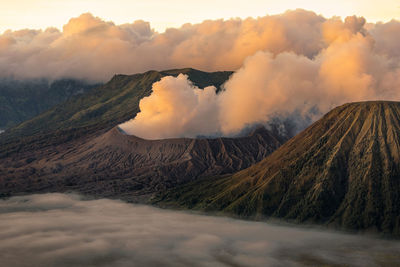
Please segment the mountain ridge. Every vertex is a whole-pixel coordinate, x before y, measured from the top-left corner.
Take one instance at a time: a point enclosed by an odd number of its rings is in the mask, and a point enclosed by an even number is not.
[[[261,160],[281,145],[280,141],[266,129],[259,129],[255,132],[247,136],[235,138],[215,138],[209,139],[177,138],[158,140],[148,140],[122,133],[118,128],[114,127],[109,131],[91,140],[48,151],[43,155],[33,152],[27,159],[15,158],[9,158],[0,165],[0,194],[6,196],[30,192],[59,192],[74,191],[98,197],[105,197],[118,198],[130,201],[140,201],[147,200],[150,195],[180,184],[199,179],[205,176],[235,172],[251,165]]]
[[[0,78],[0,129],[7,129],[17,125],[22,122],[29,119],[62,102],[69,99],[74,96],[81,94],[91,89],[91,88],[99,86],[100,83],[91,83],[79,80],[69,79],[60,79],[52,81],[45,79],[16,80],[11,78]]]
[[[334,109],[302,132],[291,139],[259,163],[232,175],[213,177],[184,185],[154,199],[153,204],[172,206],[231,214],[244,218],[271,217],[302,223],[308,222],[329,225],[343,229],[376,231],[396,236],[400,234],[400,102],[372,101],[345,104]]]
[[[151,93],[152,84],[167,75],[187,74],[193,83],[201,88],[212,85],[221,90],[221,86],[229,77],[232,72],[220,72],[208,73],[188,68],[182,70],[152,71],[131,75],[116,75],[106,84],[67,101],[36,117],[0,135],[0,196],[30,193],[75,191],[99,197],[104,196],[134,201],[143,201],[147,196],[179,184],[200,178],[204,176],[235,172],[261,160],[284,142],[286,138],[262,128],[257,129],[249,135],[236,138],[204,138],[194,139],[184,138],[161,140],[147,140],[132,136],[122,134],[117,125],[134,117],[139,110],[138,104],[141,99]]]
[[[43,113],[8,130],[0,135],[0,158],[9,156],[12,154],[61,144],[77,138],[83,138],[96,136],[109,130],[119,124],[133,118],[139,111],[139,102],[142,98],[151,94],[152,83],[159,81],[163,77],[170,75],[176,76],[181,73],[186,74],[193,83],[201,88],[212,85],[216,87],[220,90],[221,85],[227,80],[232,73],[228,71],[214,72],[205,72],[189,68],[163,71],[150,71],[142,73],[130,75],[114,75],[112,79],[104,85],[92,89],[84,93],[58,105]]]

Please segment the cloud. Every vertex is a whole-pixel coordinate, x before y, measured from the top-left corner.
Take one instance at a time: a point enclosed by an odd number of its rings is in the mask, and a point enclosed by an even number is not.
[[[110,21],[105,21],[88,13],[72,18],[64,25],[62,30],[51,28],[44,30],[34,30],[28,29],[16,31],[9,30],[0,35],[0,72],[2,77],[29,78],[56,78],[67,77],[99,81],[108,81],[116,72],[129,74],[147,71],[151,69],[161,70],[184,67],[192,67],[208,71],[223,70],[237,70],[242,66],[245,59],[259,51],[269,52],[275,56],[286,51],[313,59],[338,38],[346,40],[356,33],[369,34],[375,41],[375,51],[379,54],[392,58],[393,62],[400,57],[400,41],[396,37],[400,29],[400,24],[397,20],[386,23],[368,24],[368,30],[364,28],[365,18],[349,17],[343,22],[338,18],[327,19],[310,11],[298,9],[275,15],[254,18],[222,20],[209,20],[196,24],[185,24],[179,28],[171,28],[162,33],[155,32],[149,23],[141,20],[126,24],[118,25]]]
[[[154,32],[148,22],[136,21],[130,24],[117,25],[112,22],[105,21],[88,13],[72,19],[60,31],[56,29],[7,31],[0,36],[0,76],[19,78],[51,78],[70,77],[95,81],[106,81],[116,73],[135,73],[155,69],[159,70],[184,67],[192,67],[208,71],[221,70],[235,70],[236,72],[224,86],[225,91],[216,96],[213,88],[207,88],[203,94],[184,77],[167,78],[153,86],[159,91],[141,101],[141,113],[125,127],[133,134],[152,139],[160,138],[205,135],[235,135],[244,128],[261,123],[266,124],[275,119],[293,121],[295,133],[335,106],[352,101],[375,100],[400,100],[400,39],[395,37],[400,34],[400,22],[394,20],[387,23],[367,24],[365,18],[353,16],[342,19],[335,17],[327,19],[310,11],[296,10],[276,15],[256,18],[221,20],[208,20],[198,24],[186,24],[179,28],[171,28],[162,33]]]
[[[348,17],[343,21],[339,19],[331,19],[324,22],[321,27],[321,34],[325,47],[311,57],[300,53],[290,52],[282,52],[275,54],[269,51],[260,51],[246,58],[241,68],[236,71],[224,85],[225,90],[217,95],[211,95],[207,102],[203,106],[205,110],[212,110],[213,117],[207,114],[199,114],[194,122],[210,120],[212,131],[201,125],[198,134],[212,134],[217,131],[223,135],[233,135],[254,124],[267,124],[277,118],[286,119],[296,116],[293,120],[295,131],[303,130],[310,122],[314,121],[334,107],[349,102],[372,100],[400,100],[400,61],[392,58],[398,59],[398,52],[397,47],[400,43],[391,37],[383,38],[378,41],[372,35],[381,36],[391,35],[396,32],[399,23],[391,22],[385,25],[379,24],[369,33],[365,28],[365,19],[356,17]],[[148,125],[138,123],[136,119],[131,121],[130,133],[137,134],[145,138],[163,138],[166,132],[174,130],[175,137],[187,136],[191,137],[196,136],[196,131],[179,127],[172,122],[161,127],[154,131]],[[180,114],[180,120],[190,120],[190,112],[179,112],[183,101],[171,102],[168,108],[169,113],[175,113]],[[141,105],[141,111],[136,118],[142,118],[142,114],[148,114],[147,123],[152,124],[151,115],[146,111],[149,106]],[[190,102],[186,102],[185,109],[191,111]],[[153,92],[149,99],[153,98],[159,92]],[[163,111],[159,110],[158,117],[162,116]],[[179,92],[175,91],[173,95],[178,96]],[[176,79],[171,77],[164,79]]]
[[[130,24],[116,25],[112,22],[105,21],[88,13],[72,19],[63,27],[62,31],[52,28],[44,30],[35,30],[7,31],[0,36],[0,72],[2,76],[11,76],[19,78],[53,78],[68,77],[102,81],[108,80],[116,73],[135,73],[155,69],[161,70],[170,68],[191,67],[210,71],[215,70],[234,70],[240,67],[246,57],[260,50],[270,51],[275,54],[285,51],[290,51],[308,56],[316,54],[324,46],[321,35],[321,26],[325,19],[312,12],[301,10],[287,12],[281,15],[267,16],[254,19],[208,20],[198,24],[186,24],[179,28],[171,28],[162,33],[154,32],[148,22],[136,21]]]
[[[142,99],[139,106],[141,111],[134,119],[119,126],[127,133],[145,137],[149,139],[166,138],[176,137],[182,134],[191,137],[204,134],[208,135],[217,133],[219,129],[218,126],[216,88],[212,86],[207,87],[202,90],[195,86],[188,80],[188,76],[180,74],[177,78],[169,76],[164,78],[160,81],[153,84],[151,96]]]
[[[93,200],[85,200],[76,195],[51,194],[14,197],[0,202],[0,259],[0,265],[5,266],[187,266],[296,266],[309,262],[319,265],[331,265],[370,266],[384,264],[400,264],[399,252],[400,243],[360,236],[339,234],[327,231],[282,227],[265,223],[242,221],[219,217],[204,216],[159,209],[148,206],[135,205],[107,199]]]

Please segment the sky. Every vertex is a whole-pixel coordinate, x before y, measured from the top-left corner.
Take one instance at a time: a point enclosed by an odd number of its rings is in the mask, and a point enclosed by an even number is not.
[[[150,22],[152,27],[158,32],[162,32],[169,27],[178,27],[185,23],[198,23],[207,19],[229,18],[238,17],[242,18],[263,16],[281,13],[289,9],[301,8],[311,10],[326,17],[338,16],[345,17],[351,15],[364,16],[369,22],[386,21],[400,18],[400,0],[372,0],[368,1],[356,0],[283,0],[279,1],[265,0],[242,0],[238,1],[224,0],[204,0],[200,1],[186,0],[112,0],[16,0],[12,1],[6,0],[0,0],[0,32],[10,29],[14,30],[27,28],[34,29],[44,29],[51,26],[61,29],[63,25],[67,23],[70,18],[78,16],[83,13],[89,12],[106,20],[111,20],[117,24],[130,23],[136,20],[144,20]]]

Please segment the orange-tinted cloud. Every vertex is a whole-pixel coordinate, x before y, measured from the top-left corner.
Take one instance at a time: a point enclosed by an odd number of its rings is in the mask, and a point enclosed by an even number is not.
[[[159,70],[184,67],[192,67],[208,71],[221,70],[237,71],[225,85],[225,91],[217,95],[209,88],[203,92],[194,87],[185,76],[166,78],[154,85],[154,93],[140,103],[141,113],[127,126],[131,133],[137,132],[147,138],[156,138],[221,133],[227,135],[234,134],[253,123],[265,123],[275,116],[287,116],[294,113],[314,119],[334,106],[351,101],[381,99],[400,100],[400,93],[400,24],[397,20],[386,23],[367,24],[364,18],[352,16],[342,20],[338,18],[327,19],[308,11],[296,10],[277,15],[244,19],[210,20],[197,24],[186,24],[179,28],[168,29],[163,33],[154,32],[148,22],[136,21],[130,24],[118,25],[87,14],[72,19],[63,27],[63,31],[51,28],[44,31],[28,30],[6,32],[0,36],[0,75],[21,78],[45,77],[50,78],[71,77],[104,82],[116,73],[135,73],[155,69]]]
[[[318,53],[325,45],[322,38],[321,27],[325,19],[312,12],[301,10],[287,12],[281,15],[268,16],[257,18],[205,21],[199,24],[186,24],[176,29],[168,29],[163,33],[154,32],[151,28],[149,23],[142,21],[136,21],[132,24],[116,25],[111,22],[107,22],[88,13],[72,19],[63,27],[63,31],[52,29],[41,31],[26,30],[18,31],[8,31],[0,36],[0,72],[2,76],[12,76],[24,78],[41,77],[57,78],[62,77],[70,77],[106,81],[116,73],[135,73],[155,69],[161,70],[170,68],[191,67],[209,71],[218,70],[237,70],[242,64],[244,59],[260,50],[267,51],[277,54],[287,50],[310,57]]]
[[[156,139],[177,137],[184,136],[194,137],[203,134],[216,134],[219,130],[216,88],[212,86],[207,87],[202,90],[193,85],[188,79],[186,75],[181,74],[177,77],[164,77],[160,81],[153,84],[151,96],[143,98],[140,102],[140,108],[141,112],[132,120],[125,123],[119,126],[127,133],[150,139]]]
[[[215,100],[209,101],[211,111],[218,116],[217,123],[213,117],[198,117],[194,122],[212,118],[213,131],[207,132],[207,128],[199,127],[203,130],[197,134],[213,134],[217,131],[223,135],[233,135],[245,128],[254,124],[266,124],[275,117],[286,118],[294,114],[300,117],[307,118],[314,120],[335,106],[349,102],[371,100],[400,100],[400,63],[393,61],[390,56],[395,49],[389,45],[392,39],[385,40],[379,48],[374,38],[364,27],[365,20],[357,17],[350,17],[343,21],[336,19],[325,21],[321,28],[322,40],[327,45],[311,58],[301,53],[289,52],[274,53],[267,51],[260,51],[246,59],[242,67],[234,73],[224,85],[225,91],[215,96]],[[131,133],[136,134],[140,131],[141,137],[150,138],[162,138],[161,134],[169,129],[180,129],[171,136],[196,136],[196,131],[188,131],[178,127],[172,122],[155,131],[143,124],[135,124],[135,118],[132,125]],[[182,103],[169,101],[168,112],[180,108]],[[141,111],[136,118],[141,118],[142,113],[148,114],[147,106],[141,105]],[[376,29],[376,33],[382,34],[386,31],[393,32],[392,25],[387,29]],[[182,112],[181,120],[190,119],[184,115],[190,112]],[[156,89],[149,98],[155,98],[158,93]],[[179,92],[175,91],[173,96],[179,98]],[[145,122],[152,122],[150,115]],[[297,125],[300,130],[305,125]],[[193,110],[186,106],[186,110]],[[152,134],[148,136],[146,130]],[[176,79],[171,76],[167,79]],[[295,122],[299,123],[306,119]]]
[[[375,41],[374,52],[398,60],[400,56],[400,41],[397,37],[400,33],[400,22],[394,21],[384,24],[370,24],[367,31],[364,27],[364,18],[347,17],[344,22],[337,18],[326,19],[312,12],[303,10],[296,10],[277,15],[246,19],[210,20],[197,24],[186,24],[179,28],[168,29],[163,33],[158,33],[152,30],[149,22],[137,21],[130,24],[116,25],[112,22],[105,21],[88,13],[72,19],[64,26],[62,32],[56,29],[8,31],[0,36],[0,75],[21,78],[36,78],[40,77],[54,78],[69,77],[100,81],[106,81],[117,73],[130,74],[154,69],[159,70],[184,67],[192,67],[208,71],[221,70],[236,70],[241,67],[245,59],[259,51],[269,52],[275,55],[285,52],[291,52],[313,59],[333,42],[346,42],[353,38],[354,34],[368,35]]]

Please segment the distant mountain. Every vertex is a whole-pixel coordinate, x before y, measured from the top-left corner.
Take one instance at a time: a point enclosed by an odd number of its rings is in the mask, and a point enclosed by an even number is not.
[[[244,218],[255,218],[274,217],[284,219],[292,222],[317,223],[346,229],[375,231],[400,236],[400,102],[364,102],[347,104],[334,109],[308,128],[290,140],[262,161],[246,169],[231,175],[212,177],[181,186],[159,196],[152,202],[167,206],[173,206],[232,214]]]
[[[195,139],[183,138],[159,140],[146,140],[133,136],[126,135],[115,127],[109,131],[91,140],[84,142],[71,142],[67,145],[40,152],[32,151],[26,159],[19,157],[4,159],[0,168],[0,195],[6,196],[30,192],[63,192],[71,190],[98,197],[110,197],[133,201],[145,201],[156,192],[162,192],[169,188],[212,175],[232,173],[245,168],[263,159],[282,144],[279,140],[264,128],[258,128],[247,136],[238,138]]]
[[[54,106],[74,96],[81,94],[98,85],[72,79],[62,79],[51,82],[45,79],[23,80],[18,80],[7,78],[2,78],[0,81],[0,130],[12,127],[24,121],[32,118]]]
[[[131,75],[116,75],[107,83],[99,87],[93,88],[80,95],[74,97],[29,120],[24,122],[0,135],[0,158],[10,155],[14,153],[40,149],[64,143],[79,138],[85,138],[92,135],[96,136],[109,130],[117,125],[134,117],[139,110],[139,102],[142,98],[151,94],[152,84],[165,76],[171,75],[176,76],[182,73],[188,75],[190,80],[196,85],[202,88],[210,85],[214,85],[218,88],[228,79],[232,72],[214,72],[210,73],[188,68],[189,69],[171,70],[159,72],[155,71],[149,71],[144,73]]]

